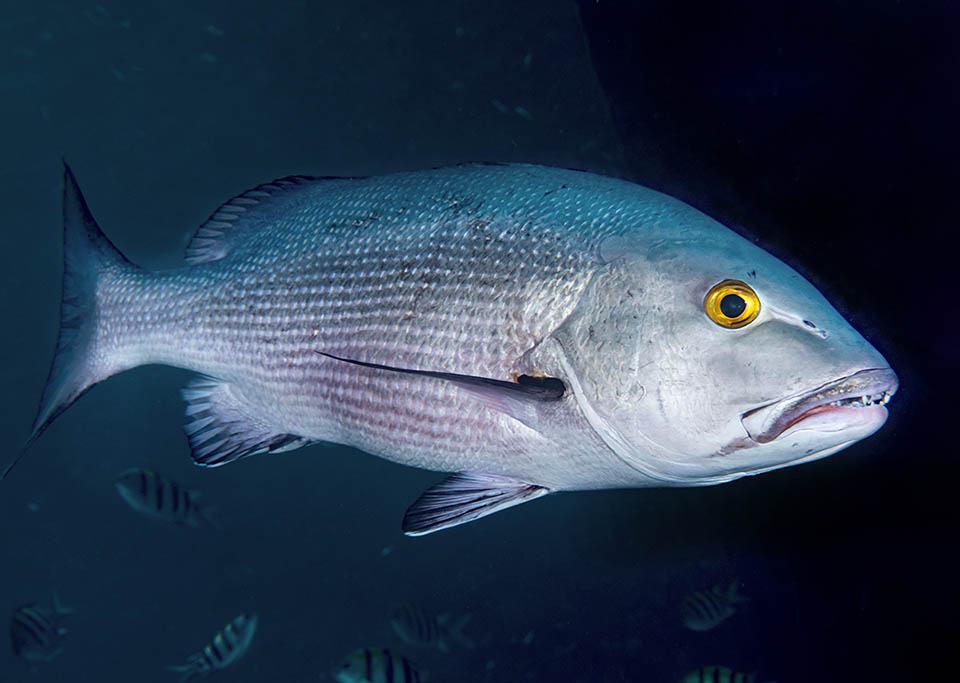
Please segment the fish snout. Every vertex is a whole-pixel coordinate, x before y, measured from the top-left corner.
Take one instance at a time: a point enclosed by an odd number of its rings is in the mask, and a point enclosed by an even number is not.
[[[748,411],[741,416],[741,421],[750,438],[759,443],[770,443],[788,432],[801,429],[829,432],[845,432],[856,428],[861,430],[876,424],[874,430],[883,424],[887,416],[886,405],[899,387],[899,379],[890,367],[861,370],[806,391]]]

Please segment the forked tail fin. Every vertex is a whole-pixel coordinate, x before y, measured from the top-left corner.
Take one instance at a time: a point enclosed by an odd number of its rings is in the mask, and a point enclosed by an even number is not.
[[[449,626],[448,631],[449,635],[463,647],[471,650],[475,648],[474,641],[464,633],[464,629],[470,620],[472,615],[467,613],[458,618]]]
[[[113,373],[94,358],[92,351],[98,335],[97,296],[98,282],[106,271],[137,269],[117,249],[103,233],[90,212],[69,166],[64,162],[63,224],[64,228],[63,249],[64,266],[59,334],[56,349],[31,435],[19,454],[6,468],[0,478],[5,478],[30,446],[48,425],[88,389]]]
[[[750,602],[750,598],[740,593],[740,580],[737,578],[733,578],[726,588],[726,596],[729,603],[733,605]]]
[[[204,501],[201,493],[196,490],[190,490],[191,503],[196,512],[195,524],[198,526],[203,523],[217,531],[222,531],[223,527],[215,506],[208,504]]]
[[[63,605],[60,601],[58,590],[53,588],[52,593],[52,602],[55,612],[59,615],[70,615],[75,613],[76,609]]]

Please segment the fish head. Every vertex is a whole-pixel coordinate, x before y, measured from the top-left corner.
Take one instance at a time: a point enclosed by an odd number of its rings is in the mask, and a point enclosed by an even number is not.
[[[331,673],[335,681],[339,683],[361,683],[366,680],[366,672],[369,671],[371,652],[367,649],[357,649],[348,654],[338,666],[334,667]]]
[[[124,472],[114,480],[114,486],[121,497],[129,504],[135,507],[139,504],[139,498],[141,471],[132,469]]]
[[[778,259],[690,207],[681,228],[638,230],[606,238],[599,246],[600,266],[574,311],[552,335],[556,355],[581,411],[606,444],[644,477],[660,485],[708,485],[824,457],[875,433],[887,420],[886,402],[897,389],[897,377],[884,359],[806,279]]]

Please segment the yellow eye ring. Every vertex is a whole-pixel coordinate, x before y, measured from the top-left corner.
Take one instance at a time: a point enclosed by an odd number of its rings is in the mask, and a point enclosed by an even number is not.
[[[716,324],[729,329],[736,329],[746,326],[756,318],[760,311],[760,299],[754,290],[744,282],[737,280],[725,280],[711,287],[704,299],[704,309],[708,317]]]

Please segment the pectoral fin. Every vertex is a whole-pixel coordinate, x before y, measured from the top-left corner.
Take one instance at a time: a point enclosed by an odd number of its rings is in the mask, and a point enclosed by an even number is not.
[[[560,378],[525,375],[520,375],[515,382],[464,374],[395,367],[340,357],[317,350],[319,355],[343,362],[374,369],[433,378],[451,382],[471,394],[489,407],[504,413],[531,427],[535,427],[536,417],[536,407],[537,403],[560,401],[566,393],[566,387]]]
[[[549,489],[505,476],[473,473],[456,473],[426,490],[407,510],[402,523],[403,532],[409,536],[419,536],[466,523],[550,493]]]

